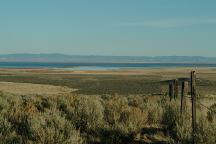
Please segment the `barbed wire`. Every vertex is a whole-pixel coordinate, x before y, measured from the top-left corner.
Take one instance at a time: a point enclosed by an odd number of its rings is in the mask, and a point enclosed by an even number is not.
[[[216,113],[216,111],[213,110],[209,107],[203,104],[199,101],[197,101],[198,104],[203,107],[207,109],[212,112]],[[205,98],[200,96],[202,95],[199,93],[197,93],[197,97],[198,95],[197,100],[203,99],[202,98]],[[206,96],[206,98],[207,98],[207,97]]]
[[[216,113],[216,111],[213,110],[209,107],[203,104],[199,101],[198,102],[199,98],[197,101],[197,104],[201,105],[200,106],[205,108],[208,109],[208,110],[213,112]],[[184,96],[187,98],[191,100],[193,99],[189,96]]]
[[[203,97],[200,97],[200,93],[199,95],[198,93],[199,98],[198,96],[197,99],[197,104],[199,104],[199,106],[204,108],[212,112],[216,113],[216,111],[213,110],[209,107],[203,104],[199,101],[198,100],[199,100]],[[190,100],[192,100],[192,97],[189,95],[187,95],[184,97]],[[186,114],[190,116],[191,116],[189,113],[185,111]]]
[[[215,111],[201,103],[202,102],[197,101],[198,104],[203,107],[207,109],[212,112],[216,113],[216,111]]]

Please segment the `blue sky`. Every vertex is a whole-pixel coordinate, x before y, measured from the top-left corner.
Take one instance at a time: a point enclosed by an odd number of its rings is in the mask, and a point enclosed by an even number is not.
[[[216,0],[2,0],[0,3],[0,54],[11,53],[58,53],[88,55],[121,55],[144,56],[176,55],[207,56],[216,56]]]

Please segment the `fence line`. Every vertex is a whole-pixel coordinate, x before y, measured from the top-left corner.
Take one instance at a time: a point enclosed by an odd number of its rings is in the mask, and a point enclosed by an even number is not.
[[[204,108],[212,112],[216,113],[216,111],[211,109],[211,108],[205,105],[200,102],[201,100],[200,93],[197,92],[196,82],[197,80],[196,76],[196,72],[194,71],[193,70],[190,74],[190,81],[186,80],[183,80],[182,84],[181,95],[181,106],[180,110],[181,114],[186,114],[190,117],[192,124],[192,143],[195,144],[196,144],[196,129],[197,125],[196,116],[197,105],[199,105],[202,110]],[[178,96],[179,91],[178,90],[178,79],[174,79],[169,81],[169,90],[170,102],[173,98],[174,100],[179,97]],[[190,99],[191,103],[191,114],[186,111],[186,100]],[[188,82],[190,82],[190,97],[188,91],[188,86],[189,86]]]

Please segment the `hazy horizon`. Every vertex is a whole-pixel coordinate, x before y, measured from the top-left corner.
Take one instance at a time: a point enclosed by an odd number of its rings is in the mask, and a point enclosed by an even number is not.
[[[59,63],[57,62],[82,63],[195,63],[212,63],[216,64],[216,57],[212,57],[192,56],[119,56],[99,55],[79,55],[59,54],[55,53],[51,54],[29,54],[23,53],[25,54],[0,54],[0,62],[52,62]]]
[[[74,56],[99,56],[104,57],[108,56],[109,57],[202,57],[211,58],[215,58],[216,56],[210,56],[194,55],[114,55],[98,54],[75,54],[59,53],[0,53],[0,55],[59,55]]]

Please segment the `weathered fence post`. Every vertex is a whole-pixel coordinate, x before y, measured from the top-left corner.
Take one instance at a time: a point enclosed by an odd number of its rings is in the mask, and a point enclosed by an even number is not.
[[[193,144],[196,144],[196,140],[195,136],[196,130],[196,75],[195,71],[192,71],[191,74],[191,91],[192,107],[192,123],[193,135],[192,133],[193,140]]]
[[[182,83],[181,97],[181,107],[180,111],[182,115],[184,113],[186,109],[186,98],[185,97],[187,96],[188,92],[188,82],[184,81]]]
[[[174,82],[174,89],[175,87],[174,94],[174,98],[177,99],[178,97],[178,79],[175,79]]]
[[[170,101],[173,99],[174,95],[174,85],[173,81],[171,82],[169,82],[169,93]]]

